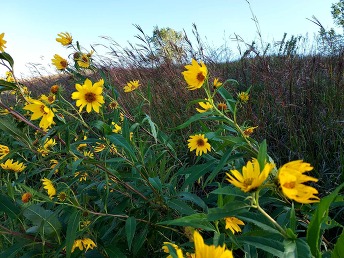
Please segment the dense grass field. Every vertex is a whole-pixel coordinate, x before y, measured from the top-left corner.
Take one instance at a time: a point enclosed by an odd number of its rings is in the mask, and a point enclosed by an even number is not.
[[[108,38],[108,56],[98,56],[96,45],[88,52],[67,33],[59,34],[58,42],[71,51],[68,61],[56,55],[53,61],[60,73],[48,76],[34,76],[24,79],[8,77],[1,81],[0,152],[0,257],[146,257],[210,257],[204,254],[221,254],[225,257],[339,257],[344,239],[342,231],[344,219],[343,199],[344,163],[344,51],[330,48],[328,42],[318,39],[310,46],[304,37],[285,37],[277,44],[262,43],[241,44],[236,59],[226,45],[215,50],[202,40],[194,24],[195,44],[186,35],[174,37],[179,41],[168,41],[158,32],[153,40],[137,25],[139,43],[124,48]],[[10,70],[13,64],[9,54],[1,52],[0,59]]]

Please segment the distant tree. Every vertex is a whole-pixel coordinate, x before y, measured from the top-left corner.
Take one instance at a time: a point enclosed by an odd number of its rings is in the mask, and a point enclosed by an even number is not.
[[[163,59],[168,62],[180,63],[185,55],[186,51],[184,46],[185,44],[185,40],[182,32],[178,32],[173,29],[168,27],[159,29],[156,25],[153,31],[153,36],[151,37],[151,41],[155,49],[156,53],[155,53],[158,57]]]
[[[334,21],[337,26],[340,26],[344,28],[344,0],[340,0],[340,1],[334,4],[332,4],[331,9],[331,13]]]

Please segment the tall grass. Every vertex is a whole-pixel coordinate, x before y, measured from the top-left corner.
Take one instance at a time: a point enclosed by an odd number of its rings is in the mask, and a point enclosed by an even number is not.
[[[148,35],[138,26],[137,43],[130,43],[129,47],[122,47],[110,38],[105,38],[107,43],[94,46],[95,50],[105,47],[109,54],[105,56],[98,56],[98,64],[102,71],[113,84],[119,87],[115,90],[121,95],[120,104],[129,111],[136,109],[139,101],[123,93],[122,87],[128,80],[138,79],[143,83],[142,93],[153,97],[149,106],[142,107],[164,131],[172,132],[173,128],[184,122],[191,115],[195,114],[195,106],[188,106],[187,103],[195,99],[204,98],[200,93],[186,90],[181,74],[186,63],[192,58],[204,61],[212,72],[211,77],[228,78],[236,79],[240,84],[228,89],[234,95],[250,87],[251,99],[239,119],[253,126],[258,126],[254,136],[258,139],[268,139],[270,152],[277,163],[281,164],[294,159],[302,159],[312,164],[318,173],[320,190],[324,194],[328,193],[343,180],[344,166],[344,144],[343,140],[344,126],[344,94],[343,75],[344,69],[342,52],[323,54],[327,43],[318,39],[311,43],[307,37],[300,36],[287,38],[286,33],[280,42],[264,43],[257,44],[253,43],[238,42],[239,58],[234,58],[233,51],[228,48],[228,43],[224,42],[223,46],[215,49],[205,42],[199,34],[194,24],[192,38],[184,32],[184,57],[176,62],[157,55]],[[60,76],[50,78],[26,80],[24,84],[35,94],[41,93],[44,87],[48,93],[50,85],[57,83],[64,86],[67,97],[74,89],[71,78]],[[173,137],[181,139],[180,143],[185,142],[188,128],[183,131],[174,131]],[[94,77],[99,79],[99,74],[94,73]],[[184,110],[176,114],[176,110]]]

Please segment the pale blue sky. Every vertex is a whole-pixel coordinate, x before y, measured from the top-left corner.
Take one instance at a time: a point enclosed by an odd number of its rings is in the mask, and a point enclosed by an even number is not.
[[[54,54],[67,55],[65,50],[55,39],[59,32],[68,32],[86,48],[91,44],[101,43],[108,44],[99,36],[109,36],[123,46],[129,41],[134,43],[139,41],[134,37],[139,32],[132,24],[139,24],[146,33],[150,35],[154,26],[165,27],[170,27],[178,31],[185,30],[189,37],[192,38],[192,23],[196,24],[202,38],[215,46],[220,46],[236,34],[240,35],[247,43],[257,37],[256,28],[252,18],[249,6],[245,0],[206,0],[175,0],[171,1],[155,0],[138,1],[112,0],[100,0],[96,1],[86,0],[60,0],[56,1],[48,0],[1,0],[1,12],[0,33],[5,32],[6,51],[14,57],[16,75],[20,77],[21,73],[27,74],[29,70],[24,65],[29,62],[39,63],[45,66],[49,65]],[[308,34],[311,38],[319,29],[316,25],[306,19],[316,16],[326,28],[334,27],[331,15],[331,4],[337,0],[250,0],[252,10],[258,19],[263,39],[268,42],[280,40],[286,31],[289,35]],[[0,66],[0,77],[6,71]],[[236,51],[234,44],[232,51]]]

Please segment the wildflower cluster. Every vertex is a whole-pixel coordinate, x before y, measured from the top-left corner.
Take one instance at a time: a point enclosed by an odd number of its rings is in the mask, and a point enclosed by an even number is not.
[[[74,80],[66,86],[53,81],[49,86],[51,90],[33,98],[28,88],[18,82],[13,71],[13,60],[5,51],[4,33],[0,34],[0,58],[9,70],[4,80],[0,80],[0,93],[15,94],[15,101],[10,105],[0,98],[0,135],[4,141],[0,143],[0,212],[4,213],[0,225],[4,235],[2,249],[14,255],[32,255],[46,257],[140,257],[231,258],[262,254],[264,256],[293,257],[300,254],[304,257],[319,256],[321,235],[331,202],[335,202],[343,183],[323,203],[316,187],[317,179],[307,174],[314,169],[310,164],[300,159],[277,165],[269,154],[266,139],[259,143],[252,136],[258,127],[247,122],[241,123],[240,111],[251,103],[250,87],[245,91],[236,91],[238,82],[232,79],[224,80],[213,76],[206,63],[192,59],[180,76],[185,80],[187,92],[197,91],[201,97],[191,101],[193,116],[173,130],[179,132],[178,136],[164,132],[153,119],[152,96],[149,83],[132,78],[116,86],[95,63],[94,51],[85,51],[69,32],[60,32],[55,40],[71,52],[68,59],[56,54],[51,61],[60,74]],[[122,103],[121,94],[132,97],[139,104],[133,108],[128,108],[132,103]],[[75,89],[68,93],[67,88]]]

